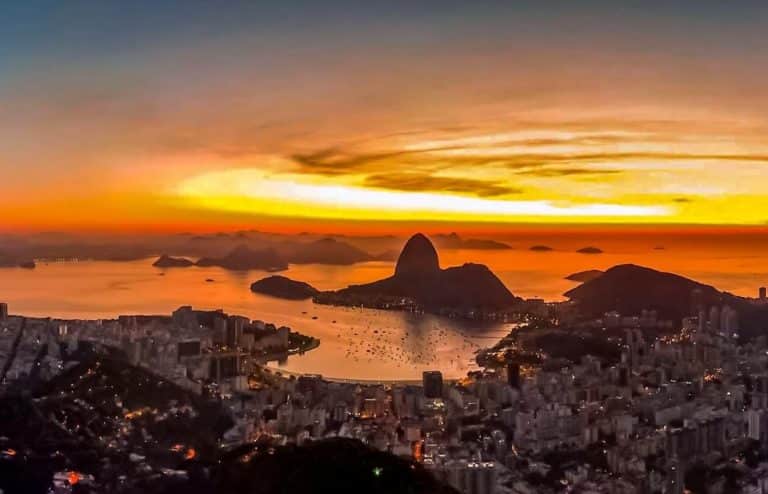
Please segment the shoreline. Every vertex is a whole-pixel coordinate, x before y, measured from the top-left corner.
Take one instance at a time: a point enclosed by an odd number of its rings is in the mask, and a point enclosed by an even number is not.
[[[350,384],[359,384],[364,386],[383,385],[422,385],[422,379],[359,379],[349,378],[331,377],[319,374],[306,372],[296,372],[269,365],[264,365],[265,369],[275,374],[279,373],[285,376],[318,376],[323,380],[331,383]],[[444,383],[451,383],[460,380],[457,378],[444,378]]]

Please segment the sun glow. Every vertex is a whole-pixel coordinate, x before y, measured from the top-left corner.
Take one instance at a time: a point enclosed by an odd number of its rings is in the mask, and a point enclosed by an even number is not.
[[[176,194],[200,207],[224,211],[311,218],[338,218],[404,220],[415,219],[507,222],[531,219],[550,219],[555,221],[565,218],[593,221],[597,218],[607,221],[626,221],[632,218],[665,217],[674,213],[671,207],[604,203],[579,204],[567,201],[537,200],[490,199],[457,194],[379,190],[351,184],[325,183],[288,175],[284,177],[271,175],[256,169],[239,169],[203,174],[186,180],[177,188]]]

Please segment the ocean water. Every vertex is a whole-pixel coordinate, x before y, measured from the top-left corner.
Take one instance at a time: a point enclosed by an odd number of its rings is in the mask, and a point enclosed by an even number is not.
[[[219,309],[289,327],[322,340],[319,349],[291,358],[279,367],[291,372],[318,373],[331,378],[370,380],[418,380],[423,370],[438,369],[447,377],[461,377],[474,367],[474,352],[479,348],[491,345],[514,328],[510,325],[457,321],[434,316],[314,305],[311,301],[287,301],[250,293],[249,284],[267,274],[254,271],[243,273],[229,272],[216,267],[161,269],[152,267],[153,258],[127,262],[88,261],[61,263],[39,263],[37,269],[0,268],[0,300],[8,303],[11,314],[68,318],[109,318],[124,314],[167,314],[183,304],[203,309]],[[760,285],[768,284],[768,257],[763,238],[733,239],[718,237],[677,238],[659,235],[628,238],[585,238],[574,236],[510,239],[511,251],[451,250],[440,252],[442,267],[471,262],[487,263],[515,295],[561,301],[563,293],[576,285],[563,277],[586,269],[605,269],[617,264],[631,262],[684,275],[739,295],[755,296]],[[349,266],[296,265],[283,274],[325,290],[375,280],[391,275],[393,263],[373,262]],[[588,255],[574,252],[587,245],[599,246],[605,253]],[[556,249],[550,252],[531,252],[529,246],[544,243]]]

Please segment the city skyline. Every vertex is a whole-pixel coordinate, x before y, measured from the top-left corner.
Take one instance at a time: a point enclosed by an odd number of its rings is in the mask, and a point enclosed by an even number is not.
[[[768,161],[766,71],[760,62],[768,41],[760,33],[768,12],[760,2],[742,2],[730,9],[717,2],[676,2],[653,9],[594,1],[575,6],[560,3],[545,7],[526,2],[393,4],[388,8],[333,2],[323,5],[238,2],[217,10],[203,2],[119,5],[39,2],[1,7],[6,24],[0,66],[0,167],[5,185],[0,205],[8,213],[5,231],[210,231],[266,224],[268,230],[412,231],[418,227],[451,223],[453,229],[500,229],[516,225],[766,225],[763,169]]]

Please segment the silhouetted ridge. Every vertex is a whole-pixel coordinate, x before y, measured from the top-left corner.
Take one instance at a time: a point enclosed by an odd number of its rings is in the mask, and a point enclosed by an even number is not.
[[[565,293],[566,297],[577,303],[580,312],[584,315],[598,317],[607,312],[615,310],[624,315],[639,315],[643,309],[656,310],[661,318],[679,322],[684,316],[697,315],[698,309],[726,305],[735,310],[738,316],[740,338],[749,339],[763,335],[768,324],[768,306],[753,303],[749,300],[681,276],[630,264],[614,266],[601,275]]]
[[[594,279],[604,274],[604,272],[600,270],[588,270],[584,271],[578,272],[565,277],[564,279],[571,281],[583,283]]]
[[[627,315],[639,314],[643,309],[657,310],[661,316],[677,320],[692,313],[691,300],[694,289],[701,292],[700,300],[707,306],[725,304],[738,305],[744,301],[738,297],[719,291],[715,288],[678,275],[630,264],[612,267],[600,275],[565,293],[565,296],[578,303],[582,312],[595,315],[614,310]]]
[[[188,259],[184,258],[178,258],[163,254],[153,263],[153,266],[162,268],[175,267],[186,267],[193,266],[195,263]]]

